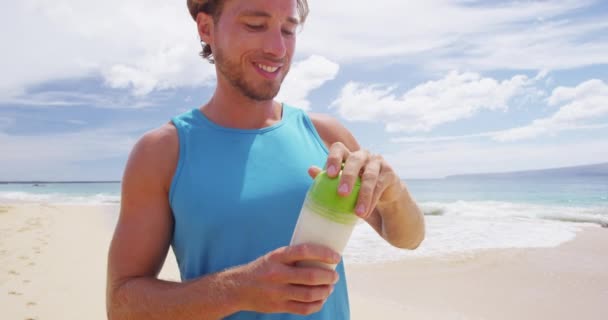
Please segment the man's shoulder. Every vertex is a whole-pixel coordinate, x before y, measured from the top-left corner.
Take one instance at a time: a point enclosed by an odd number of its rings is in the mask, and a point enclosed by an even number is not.
[[[331,133],[338,132],[346,129],[337,119],[327,114],[321,113],[317,113],[307,112],[308,117],[310,118],[317,131],[321,131]]]
[[[177,148],[179,144],[177,128],[170,122],[159,127],[144,133],[135,146],[135,148],[142,149],[142,152],[151,153],[166,153],[174,148]]]
[[[350,150],[357,150],[359,146],[356,140],[350,131],[339,121],[335,118],[327,114],[321,113],[307,113],[319,135],[328,147],[337,142],[343,142]]]
[[[147,132],[139,139],[132,149],[129,161],[128,169],[138,172],[140,176],[160,176],[165,186],[170,181],[178,161],[179,151],[179,140],[177,130],[171,122]]]

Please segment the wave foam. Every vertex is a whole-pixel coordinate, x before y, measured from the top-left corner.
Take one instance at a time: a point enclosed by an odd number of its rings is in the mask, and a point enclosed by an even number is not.
[[[344,254],[347,261],[353,263],[369,263],[394,261],[424,256],[467,255],[475,251],[489,249],[555,247],[574,238],[580,229],[582,222],[608,226],[608,207],[573,207],[503,202],[487,201],[456,201],[443,203],[439,202],[427,202],[419,204],[426,217],[426,238],[419,248],[413,251],[397,249],[385,242],[371,227],[364,223],[356,227]]]
[[[585,223],[592,223],[604,226],[608,225],[608,207],[582,207],[530,204],[522,203],[491,201],[456,201],[447,203],[435,202],[424,202],[420,206],[425,215],[436,216],[449,216],[466,217],[489,218],[506,218],[510,217],[521,218],[528,218],[568,222]]]
[[[49,193],[41,194],[15,191],[13,192],[0,192],[0,203],[42,203],[65,204],[71,205],[76,204],[85,205],[108,204],[116,204],[120,203],[120,196],[108,194],[100,193],[89,195],[71,195],[59,193]]]

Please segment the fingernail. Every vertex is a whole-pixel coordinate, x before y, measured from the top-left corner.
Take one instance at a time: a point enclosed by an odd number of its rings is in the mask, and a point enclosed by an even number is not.
[[[339,192],[345,194],[349,192],[349,186],[346,183],[342,184],[339,188]]]
[[[361,204],[357,206],[356,211],[357,215],[362,216],[366,211],[365,205]]]
[[[337,168],[333,165],[332,165],[328,168],[327,173],[328,171],[329,175],[333,176],[333,175],[337,174]]]
[[[337,254],[334,254],[333,258],[335,259],[332,259],[338,263],[340,262],[341,258],[341,256]]]

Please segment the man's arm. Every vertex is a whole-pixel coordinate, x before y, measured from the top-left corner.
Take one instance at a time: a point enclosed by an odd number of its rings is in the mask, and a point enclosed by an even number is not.
[[[130,156],[123,178],[120,216],[109,251],[107,283],[107,311],[109,319],[220,319],[241,310],[264,312],[286,312],[305,315],[320,310],[337,280],[337,274],[330,270],[294,267],[296,261],[313,260],[331,264],[338,263],[340,258],[330,250],[319,246],[307,245],[280,248],[250,263],[183,283],[170,282],[157,279],[167,253],[172,236],[173,220],[168,198],[169,187],[177,163],[179,145],[176,129],[171,125],[166,125],[161,128],[146,134],[135,146]]]
[[[162,268],[171,240],[173,221],[168,199],[168,188],[177,163],[178,151],[177,129],[169,124],[158,129],[146,134],[135,146],[131,154],[123,177],[120,215],[110,249],[108,260],[107,308],[109,319],[167,319],[172,318],[189,319],[200,318],[203,310],[211,319],[226,316],[236,311],[236,302],[232,300],[235,296],[230,282],[223,279],[226,275],[221,274],[213,275],[201,280],[183,284],[155,279]]]
[[[392,189],[385,191],[385,199],[389,200],[380,202],[365,219],[376,231],[376,232],[392,245],[401,248],[414,249],[424,240],[425,229],[424,216],[419,208],[411,196],[404,182],[400,182],[393,184]],[[311,113],[310,117],[317,130],[329,150],[337,143],[341,143],[351,152],[361,151],[360,146],[353,135],[340,123],[335,119],[327,115]]]

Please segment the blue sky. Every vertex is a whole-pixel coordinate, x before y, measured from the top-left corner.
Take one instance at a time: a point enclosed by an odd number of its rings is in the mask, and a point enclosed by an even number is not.
[[[581,0],[525,1],[453,1],[441,0],[411,1],[375,0],[373,7],[365,0],[309,0],[311,14],[299,37],[295,62],[278,98],[286,103],[314,112],[330,113],[347,126],[363,147],[384,155],[403,178],[431,178],[464,173],[519,170],[608,162],[608,4],[604,1]],[[158,0],[110,0],[93,4],[76,0],[24,0],[4,4],[0,16],[0,34],[4,40],[0,76],[0,180],[119,180],[131,147],[143,133],[168,121],[172,116],[203,104],[213,92],[214,68],[200,59],[196,29],[187,12],[185,2]]]

